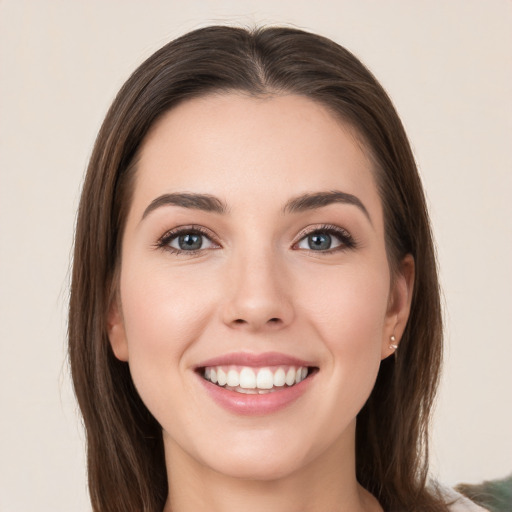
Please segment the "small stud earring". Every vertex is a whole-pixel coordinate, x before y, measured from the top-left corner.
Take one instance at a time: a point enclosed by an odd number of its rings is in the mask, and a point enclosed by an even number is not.
[[[389,345],[389,348],[394,350],[398,349],[398,345],[395,343],[396,339],[394,335],[391,335],[390,338],[391,342],[394,342]]]

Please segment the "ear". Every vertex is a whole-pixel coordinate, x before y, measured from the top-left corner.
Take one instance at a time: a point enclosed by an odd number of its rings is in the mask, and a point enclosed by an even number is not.
[[[123,317],[120,303],[118,298],[114,298],[111,303],[108,315],[107,322],[108,336],[113,351],[116,357],[120,360],[126,362],[128,361],[128,347],[125,330]]]
[[[407,254],[401,262],[397,271],[391,288],[383,333],[383,337],[381,351],[381,358],[383,359],[394,353],[396,350],[389,345],[398,345],[404,332],[409,317],[414,287],[415,263],[412,255]],[[391,339],[392,335],[394,338],[393,342]]]

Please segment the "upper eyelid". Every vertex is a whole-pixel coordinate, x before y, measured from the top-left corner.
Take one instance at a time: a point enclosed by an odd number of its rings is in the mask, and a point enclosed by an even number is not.
[[[352,236],[348,230],[339,226],[328,224],[323,224],[321,225],[309,226],[301,230],[296,237],[294,244],[301,240],[305,237],[317,232],[331,231],[340,235],[352,238]]]
[[[178,236],[183,233],[189,233],[196,232],[211,239],[214,243],[220,243],[218,237],[209,229],[199,225],[195,225],[186,225],[180,226],[170,229],[163,234],[159,239],[159,241],[163,241],[167,239],[172,239]]]
[[[178,226],[167,231],[160,237],[157,243],[158,244],[166,245],[171,240],[179,236],[184,233],[196,232],[210,239],[215,244],[222,247],[220,240],[212,230],[200,225],[191,224],[187,225]],[[316,224],[304,228],[293,238],[292,247],[298,243],[304,238],[314,233],[330,231],[339,236],[353,240],[353,238],[349,231],[339,226],[332,224]]]
[[[343,233],[347,235],[351,234],[344,228],[333,224],[314,224],[301,229],[295,238],[299,239],[312,233],[319,231],[324,231],[331,230]],[[197,231],[203,234],[212,236],[218,238],[210,229],[200,225],[191,224],[189,225],[182,225],[168,230],[163,234],[161,238],[172,235],[177,235],[183,232],[190,232]]]

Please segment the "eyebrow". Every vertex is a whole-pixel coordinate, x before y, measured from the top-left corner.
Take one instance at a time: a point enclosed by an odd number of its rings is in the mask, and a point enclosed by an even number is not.
[[[360,209],[364,214],[372,225],[372,220],[365,206],[358,197],[348,193],[334,190],[326,192],[306,193],[291,199],[286,203],[283,209],[283,213],[298,213],[323,207],[337,203],[352,205]],[[153,211],[160,207],[172,205],[190,209],[193,209],[220,214],[225,214],[229,211],[227,205],[222,201],[216,197],[208,194],[188,193],[168,193],[155,198],[148,206],[145,210],[142,216],[142,220],[146,217]]]
[[[222,201],[215,197],[207,194],[187,193],[167,193],[169,194],[164,194],[154,199],[145,210],[142,216],[142,220],[150,213],[156,209],[165,206],[173,205],[191,209],[195,209],[207,212],[212,212],[220,214],[225,214],[228,210],[227,206]]]
[[[312,193],[307,193],[292,199],[287,202],[283,210],[284,213],[296,213],[319,208],[336,203],[346,204],[355,206],[362,211],[372,225],[373,225],[372,221],[367,209],[359,198],[351,194],[334,190],[333,191]]]

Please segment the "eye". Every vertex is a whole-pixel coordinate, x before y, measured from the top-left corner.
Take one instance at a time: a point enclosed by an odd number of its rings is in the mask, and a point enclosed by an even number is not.
[[[188,227],[186,228],[175,229],[166,233],[160,240],[157,245],[159,247],[170,251],[173,253],[188,253],[192,254],[202,250],[218,248],[218,244],[214,243],[210,237],[201,229],[197,227]]]
[[[305,237],[304,235],[295,246],[298,249],[302,249],[321,252],[335,252],[335,250],[339,250],[347,248],[353,248],[355,244],[354,240],[350,234],[344,229],[334,226],[324,226],[308,233]]]
[[[306,249],[316,251],[324,251],[332,249],[340,246],[342,243],[330,234],[325,232],[315,232],[305,237],[298,243],[297,247],[300,249]]]

